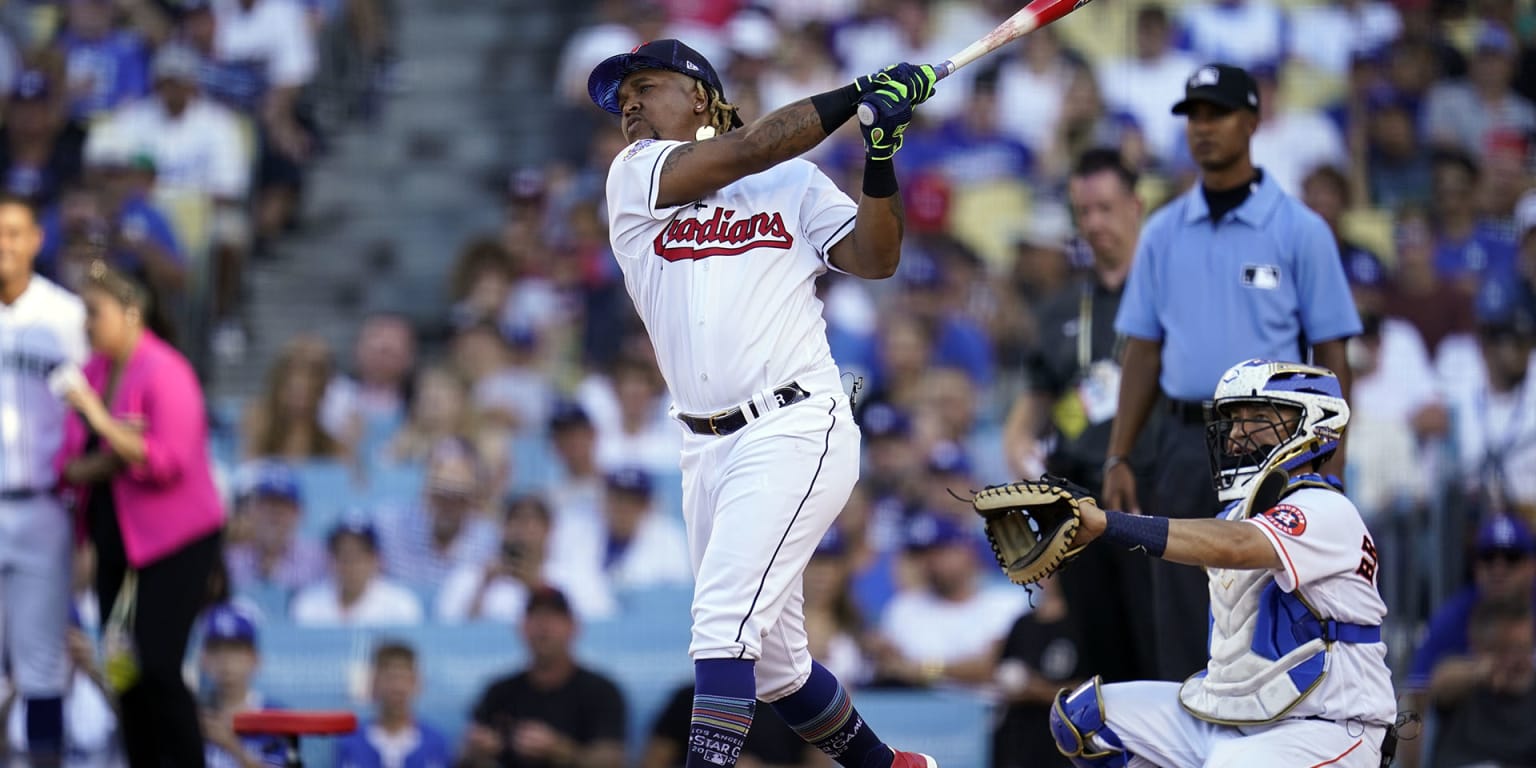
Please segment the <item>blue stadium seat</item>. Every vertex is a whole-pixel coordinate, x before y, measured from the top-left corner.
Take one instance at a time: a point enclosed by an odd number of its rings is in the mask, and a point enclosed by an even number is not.
[[[420,463],[377,462],[370,469],[367,492],[371,507],[384,506],[400,507],[409,506],[421,497],[425,481],[425,469]]]
[[[357,483],[353,470],[343,462],[328,460],[312,460],[293,465],[298,477],[305,509],[304,519],[301,525],[301,534],[322,539],[347,509],[357,506],[365,497],[365,492]]]

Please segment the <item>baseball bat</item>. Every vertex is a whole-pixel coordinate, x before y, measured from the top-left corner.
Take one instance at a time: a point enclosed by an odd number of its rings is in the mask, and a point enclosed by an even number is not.
[[[935,66],[937,80],[942,80],[978,58],[1039,28],[1051,24],[1087,4],[1091,0],[1034,0],[986,34],[940,64]],[[873,108],[861,102],[856,110],[860,123],[867,126],[873,124],[875,117]]]

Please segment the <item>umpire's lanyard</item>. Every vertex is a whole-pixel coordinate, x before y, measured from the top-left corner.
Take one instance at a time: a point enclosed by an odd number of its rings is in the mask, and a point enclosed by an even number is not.
[[[1502,462],[1509,458],[1510,451],[1515,448],[1523,425],[1521,417],[1524,413],[1530,383],[1528,379],[1521,382],[1514,405],[1506,421],[1507,426],[1501,438],[1496,442],[1489,416],[1489,391],[1486,387],[1479,392],[1476,400],[1479,422],[1482,429],[1485,443],[1484,459],[1487,464],[1494,467],[1502,474]]]
[[[1093,341],[1093,326],[1095,293],[1100,281],[1099,274],[1095,271],[1090,273],[1090,277],[1083,282],[1079,303],[1077,347],[1077,360],[1079,371],[1085,374],[1093,361],[1092,345]],[[1117,334],[1109,358],[1118,364],[1120,348],[1123,342],[1123,336]]]

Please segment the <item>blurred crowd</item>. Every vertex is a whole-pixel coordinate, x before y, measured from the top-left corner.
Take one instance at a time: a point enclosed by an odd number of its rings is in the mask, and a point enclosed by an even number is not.
[[[1057,408],[1029,439],[1005,439],[1005,421],[1018,398],[1054,386],[1041,360],[1042,313],[1094,260],[1068,202],[1068,177],[1086,150],[1117,149],[1148,212],[1188,187],[1197,174],[1172,105],[1201,64],[1220,60],[1249,68],[1263,93],[1254,162],[1333,228],[1365,330],[1347,346],[1354,377],[1347,485],[1384,547],[1401,547],[1400,569],[1439,572],[1456,595],[1388,595],[1407,646],[1392,647],[1394,669],[1405,671],[1425,625],[1438,638],[1398,686],[1421,693],[1449,739],[1487,716],[1458,709],[1483,685],[1533,711],[1531,589],[1536,576],[1536,393],[1531,392],[1536,334],[1536,9],[1521,0],[1210,1],[1096,3],[948,77],[918,113],[896,162],[908,216],[900,271],[879,284],[828,274],[819,283],[834,357],[859,385],[864,467],[852,500],[807,570],[806,613],[814,655],[851,685],[965,689],[1011,705],[992,756],[996,765],[1057,765],[1041,714],[1058,687],[1097,672],[1080,664],[1075,612],[1054,583],[1033,594],[1003,583],[959,493],[1038,470],[1040,444],[1084,417]],[[624,147],[617,125],[589,102],[584,83],[594,63],[652,38],[680,37],[713,61],[746,120],[898,61],[939,62],[1017,10],[1017,0],[602,0],[568,41],[553,73],[562,143],[548,161],[510,172],[501,229],[465,243],[449,269],[445,335],[385,311],[361,319],[350,351],[304,336],[289,341],[250,401],[217,406],[212,450],[230,500],[223,583],[232,609],[208,616],[203,665],[215,713],[250,707],[257,626],[383,626],[490,621],[520,626],[531,666],[463,710],[424,716],[474,721],[460,744],[420,731],[415,745],[496,765],[538,765],[579,749],[606,765],[625,733],[580,731],[587,717],[534,730],[511,728],[535,691],[557,689],[591,707],[623,707],[618,691],[569,657],[573,626],[621,617],[625,594],[689,587],[676,461],[681,441],[654,358],[609,251],[602,195],[608,164]],[[375,65],[389,58],[384,10],[370,0],[300,3],[296,0],[71,0],[0,5],[0,92],[9,93],[0,139],[3,185],[51,210],[42,270],[69,286],[72,267],[99,253],[200,313],[234,354],[239,350],[239,263],[291,222],[306,168],[323,144],[322,125],[306,110],[323,40],[338,40]],[[380,722],[414,723],[415,649],[387,644],[374,654],[374,700]],[[847,191],[857,195],[861,139],[845,130],[810,155]],[[759,765],[820,764],[768,733],[757,739]],[[645,765],[677,765],[683,752],[652,744]],[[97,623],[85,575],[79,579],[84,624]],[[224,728],[209,730],[228,753],[244,749]]]
[[[37,267],[42,274],[75,288],[90,260],[101,258],[152,286],[159,298],[158,329],[179,328],[181,345],[206,373],[214,351],[226,362],[244,355],[249,331],[242,313],[243,267],[294,226],[307,172],[323,151],[325,131],[370,116],[392,53],[385,0],[18,0],[0,5],[0,101],[5,113],[0,138],[0,190],[29,200],[45,214],[46,242]]]

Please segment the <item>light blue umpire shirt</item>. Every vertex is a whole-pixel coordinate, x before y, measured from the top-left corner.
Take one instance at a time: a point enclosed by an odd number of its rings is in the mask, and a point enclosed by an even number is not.
[[[1251,357],[1304,362],[1314,344],[1358,335],[1362,329],[1333,235],[1323,219],[1285,192],[1265,173],[1243,203],[1214,226],[1199,183],[1153,214],[1143,228],[1115,325],[1117,332],[1139,339],[1162,342],[1160,386],[1167,397],[1199,402],[1210,398],[1224,370]]]

